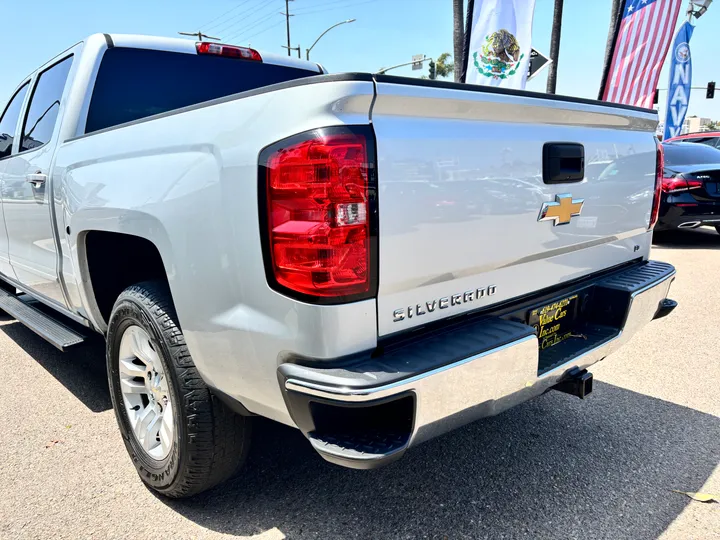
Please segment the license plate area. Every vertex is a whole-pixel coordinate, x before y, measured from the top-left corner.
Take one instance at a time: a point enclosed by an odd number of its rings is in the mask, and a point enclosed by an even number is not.
[[[526,323],[535,329],[538,340],[538,376],[562,365],[617,336],[622,325],[621,317],[626,313],[628,302],[627,295],[615,295],[613,291],[604,290],[600,291],[597,287],[592,286],[573,293],[547,300],[528,309],[524,314]]]
[[[539,348],[542,351],[559,344],[574,337],[583,337],[577,333],[579,321],[580,305],[580,298],[578,294],[573,294],[533,308],[528,311],[527,324],[535,329],[538,338]]]

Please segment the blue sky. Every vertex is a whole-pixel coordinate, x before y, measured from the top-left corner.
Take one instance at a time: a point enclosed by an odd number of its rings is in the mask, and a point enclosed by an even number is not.
[[[286,42],[284,18],[278,13],[284,10],[284,0],[34,0],[30,3],[0,0],[5,51],[0,57],[0,103],[5,102],[22,77],[70,45],[95,32],[147,34],[173,36],[179,31],[195,31],[200,28],[227,41],[273,52],[283,52],[281,46]],[[451,0],[294,0],[291,4],[291,34],[293,45],[309,46],[324,29],[341,20],[356,18],[356,22],[338,27],[326,35],[313,50],[312,59],[323,64],[332,72],[369,71],[410,60],[413,54],[436,56],[443,52],[452,52],[452,23]],[[564,19],[558,78],[558,94],[597,98],[610,12],[610,0],[565,0]],[[691,43],[695,86],[704,86],[710,80],[720,80],[717,39],[720,28],[720,5],[713,5],[698,23]],[[536,0],[532,46],[548,54],[554,0]],[[706,100],[704,90],[692,93],[689,114],[720,119],[720,90],[715,100]],[[528,90],[544,91],[546,79],[544,74],[529,83]],[[425,73],[408,69],[394,70],[397,75],[418,76]],[[660,87],[667,87],[667,64],[660,80]],[[667,98],[661,93],[661,105]]]

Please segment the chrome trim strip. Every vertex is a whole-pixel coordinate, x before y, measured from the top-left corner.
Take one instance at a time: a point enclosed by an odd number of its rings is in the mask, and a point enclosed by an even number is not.
[[[492,354],[496,354],[506,349],[518,346],[527,341],[538,342],[535,336],[530,336],[505,345],[461,360],[393,383],[377,387],[372,387],[365,389],[350,389],[339,387],[330,387],[289,378],[285,383],[286,389],[323,398],[354,402],[359,402],[380,399],[389,395],[402,393],[408,390],[417,382],[442,373],[449,370],[454,369]]]

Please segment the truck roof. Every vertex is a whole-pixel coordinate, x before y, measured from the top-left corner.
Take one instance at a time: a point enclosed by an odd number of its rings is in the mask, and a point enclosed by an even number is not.
[[[191,39],[130,34],[101,34],[105,39],[109,39],[114,46],[124,47],[154,49],[192,54],[196,54],[196,40]],[[317,72],[325,72],[319,64],[293,57],[253,49],[258,51],[265,63],[285,66]],[[213,41],[213,43],[245,47],[245,45]],[[88,40],[94,37],[90,36]]]

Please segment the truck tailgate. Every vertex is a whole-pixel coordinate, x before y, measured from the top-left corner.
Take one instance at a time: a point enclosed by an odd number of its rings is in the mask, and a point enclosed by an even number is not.
[[[482,88],[459,89],[452,86],[399,83],[408,79],[383,76],[377,79],[377,97],[371,114],[378,148],[379,254],[378,332],[381,336],[530,294],[634,259],[647,258],[652,240],[648,228],[655,184],[657,115],[651,111],[537,94],[488,91]],[[548,143],[578,143],[584,147],[585,169],[582,179],[572,183],[547,184],[543,178],[543,147]],[[564,215],[568,203],[583,204],[580,213],[565,224],[540,219],[543,204],[561,201],[566,194],[570,200],[562,203]]]

